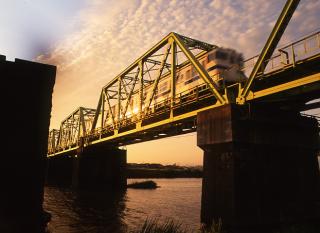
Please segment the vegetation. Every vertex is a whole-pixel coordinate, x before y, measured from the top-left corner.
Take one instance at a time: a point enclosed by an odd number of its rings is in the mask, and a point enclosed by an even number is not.
[[[144,223],[141,227],[141,228],[137,230],[132,232],[133,233],[192,233],[192,231],[190,231],[183,227],[181,223],[174,222],[172,219],[167,219],[165,222],[161,223],[156,219],[146,219]],[[217,224],[214,221],[211,227],[207,227],[203,226],[199,229],[198,233],[225,233],[222,229],[222,223],[220,218]]]
[[[213,219],[212,225],[208,227],[206,225],[202,225],[201,229],[200,227],[200,232],[203,233],[224,233],[223,229],[222,228],[222,221],[220,217],[218,221],[219,222],[215,222]]]
[[[141,189],[155,189],[159,187],[154,181],[150,180],[146,180],[146,181],[139,182],[135,182],[127,185],[128,188]]]
[[[188,230],[183,227],[181,223],[178,223],[171,219],[167,219],[166,221],[162,223],[157,220],[159,219],[146,219],[144,223],[140,228],[130,233],[194,233],[196,232]],[[319,223],[315,224],[316,223],[311,223],[307,224],[301,224],[289,225],[281,227],[281,229],[277,231],[273,231],[273,233],[320,233],[319,229],[320,225]],[[214,221],[210,228],[203,225],[196,233],[228,233],[222,229],[222,222],[220,218],[217,222]]]
[[[320,231],[320,225],[318,222],[317,224],[313,223],[308,223],[310,224],[295,224],[288,226],[283,226],[280,230],[276,231],[273,232],[275,233],[319,233]]]
[[[171,165],[152,164],[144,163],[146,164],[142,164],[130,163],[132,164],[127,164],[127,177],[130,178],[201,178],[202,176],[202,167],[200,166],[187,167],[185,166],[179,166],[175,164]]]
[[[172,220],[168,220],[163,223],[159,223],[158,220],[159,219],[146,219],[144,223],[141,228],[133,232],[134,233],[187,233],[187,232],[184,228],[183,230],[181,224],[178,224],[176,223]]]

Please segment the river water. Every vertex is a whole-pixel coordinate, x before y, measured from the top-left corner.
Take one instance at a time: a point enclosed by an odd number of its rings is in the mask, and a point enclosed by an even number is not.
[[[51,233],[98,233],[106,232],[110,233],[117,232],[121,233],[131,231],[136,229],[143,224],[146,218],[156,218],[159,222],[171,219],[181,224],[189,230],[198,230],[200,225],[200,211],[201,185],[202,179],[178,178],[180,179],[152,179],[161,187],[154,190],[129,189],[123,193],[114,194],[98,192],[73,192],[73,190],[54,187],[45,187],[44,208],[52,214],[52,219],[49,224],[48,228]],[[140,179],[128,179],[128,184]]]

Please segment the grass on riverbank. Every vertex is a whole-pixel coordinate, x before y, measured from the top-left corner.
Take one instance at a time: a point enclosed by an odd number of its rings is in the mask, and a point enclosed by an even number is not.
[[[146,219],[144,223],[141,228],[133,232],[134,233],[186,233],[188,232],[184,229],[182,229],[182,225],[180,224],[175,223],[173,220],[168,220],[163,223],[159,223],[158,220],[159,219]]]
[[[192,233],[194,232],[190,231],[183,227],[181,223],[176,222],[171,219],[169,219],[162,223],[159,223],[158,219],[146,219],[144,223],[141,227],[141,228],[137,230],[132,232],[133,233]],[[197,233],[225,233],[222,229],[222,223],[220,219],[217,223],[213,223],[211,227],[207,228],[203,227],[199,229]]]
[[[161,223],[156,219],[146,219],[144,223],[140,228],[130,233],[226,233],[228,232],[223,230],[221,218],[218,222],[213,222],[212,227],[202,227],[197,232],[188,230],[180,223],[178,223],[171,219],[166,220],[166,221]],[[278,230],[271,230],[272,233],[318,233],[320,229],[320,223],[312,223],[306,224],[300,223],[302,224],[296,224],[283,226]],[[262,231],[265,232],[267,231]]]
[[[156,183],[157,182],[155,182],[151,180],[145,180],[147,181],[135,182],[127,185],[127,188],[142,189],[155,189],[159,187]]]

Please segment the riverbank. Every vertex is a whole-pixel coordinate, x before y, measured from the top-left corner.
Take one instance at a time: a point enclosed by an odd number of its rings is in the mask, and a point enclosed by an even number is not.
[[[200,166],[179,166],[175,164],[171,165],[153,164],[144,163],[146,164],[127,163],[127,178],[202,178],[202,167]]]

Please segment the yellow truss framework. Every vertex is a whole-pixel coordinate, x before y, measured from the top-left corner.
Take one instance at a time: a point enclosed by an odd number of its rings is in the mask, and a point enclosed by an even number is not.
[[[303,87],[303,93],[320,90],[320,77],[319,72],[315,74],[302,74],[289,81],[274,84],[263,89],[254,89],[255,83],[260,81],[269,71],[270,77],[275,77],[280,73],[284,73],[303,64],[320,60],[320,32],[316,33],[280,49],[276,55],[272,55],[283,32],[299,2],[298,0],[288,0],[265,46],[260,55],[246,61],[246,63],[254,63],[249,78],[245,84],[239,83],[226,87],[218,87],[205,69],[198,60],[217,46],[186,37],[173,32],[169,34],[140,57],[121,73],[102,88],[98,104],[96,109],[79,108],[67,117],[61,124],[60,130],[54,130],[50,131],[49,139],[48,156],[52,156],[76,151],[79,147],[106,142],[110,142],[118,146],[122,144],[124,138],[129,140],[151,140],[158,136],[160,132],[167,132],[168,136],[184,133],[182,129],[187,128],[188,132],[195,131],[194,120],[199,112],[220,106],[229,103],[243,104],[249,101],[263,101],[263,97],[268,97],[278,93],[285,93]],[[192,101],[184,100],[182,95],[176,93],[176,81],[180,69],[190,65],[195,69],[204,84],[188,91],[187,99],[192,96]],[[152,110],[156,107],[155,98],[160,80],[165,76],[170,78],[170,99],[163,103],[163,109],[156,116]],[[139,99],[138,113],[135,120],[128,120],[127,113],[133,110],[130,105],[133,97],[138,95]],[[306,53],[300,57],[299,49],[302,43]],[[190,105],[202,102],[207,104],[188,109]],[[310,41],[317,46],[308,50]],[[146,89],[151,90],[151,95],[146,96]],[[168,126],[172,128],[171,132],[166,131]],[[152,117],[156,117],[156,121],[149,121]],[[277,60],[280,65],[273,67]],[[231,98],[229,93],[238,95]],[[180,110],[185,108],[188,110],[181,113]],[[81,138],[84,144],[78,145]],[[178,61],[182,56],[185,60]],[[111,118],[111,124],[106,121]],[[245,63],[244,71],[248,67]],[[118,112],[114,112],[117,105]]]
[[[49,140],[49,146],[48,151],[55,151],[56,148],[68,149],[72,145],[78,145],[80,137],[86,137],[90,130],[92,125],[93,119],[96,113],[95,109],[79,107],[64,120],[62,122],[59,130],[51,130],[49,134],[51,137]]]
[[[176,96],[176,70],[186,64],[191,63],[200,76],[209,87],[214,96],[221,105],[228,102],[221,90],[219,91],[215,83],[214,83],[205,69],[199,62],[196,56],[200,56],[217,47],[200,41],[183,36],[173,32],[164,38],[133,63],[104,87],[101,92],[97,108],[98,112],[93,122],[92,133],[95,129],[99,116],[101,119],[101,128],[105,127],[105,112],[106,108],[112,120],[113,129],[117,130],[120,126],[121,119],[125,118],[133,93],[139,92],[139,107],[140,119],[141,121],[146,113],[147,115],[156,94],[159,82],[166,69],[170,75],[172,105]],[[183,53],[188,60],[182,64],[177,64],[178,53]],[[149,86],[152,90],[150,99],[145,99],[145,88]],[[190,48],[201,52],[195,55],[190,51]],[[152,78],[149,74],[154,71],[158,72]],[[113,106],[117,105],[118,111],[116,115]],[[160,50],[164,48],[164,53]],[[169,62],[169,56],[171,57]]]

